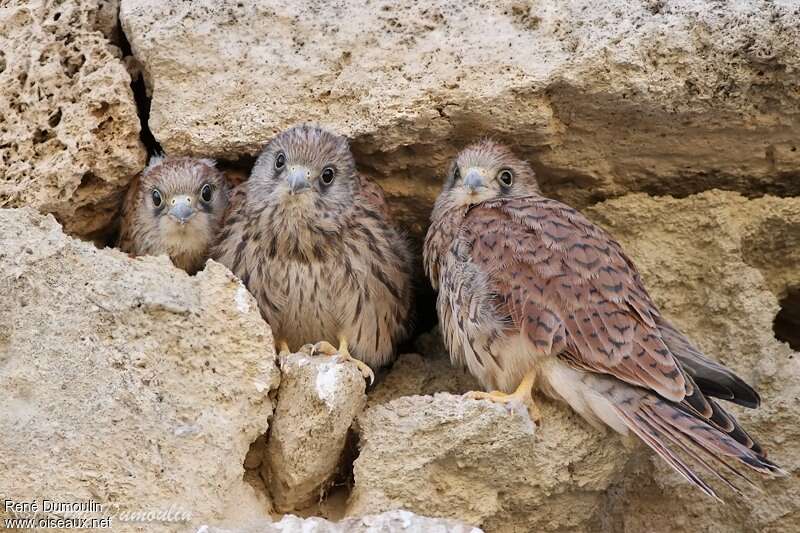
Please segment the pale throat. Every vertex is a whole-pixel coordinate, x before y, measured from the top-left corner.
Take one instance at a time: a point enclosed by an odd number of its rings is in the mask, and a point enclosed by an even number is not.
[[[471,192],[462,186],[453,191],[452,195],[455,205],[462,206],[468,206],[477,204],[496,197],[496,192],[488,188],[475,192]]]
[[[184,224],[168,219],[162,222],[161,227],[161,232],[163,243],[170,253],[203,253],[210,244],[210,234],[207,220],[201,219],[199,212],[195,217]]]

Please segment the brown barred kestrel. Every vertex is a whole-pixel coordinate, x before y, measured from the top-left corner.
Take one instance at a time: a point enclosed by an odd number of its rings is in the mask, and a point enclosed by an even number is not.
[[[145,170],[132,181],[124,200],[120,233],[117,245],[121,250],[136,256],[145,255],[168,255],[176,266],[192,274],[203,268],[211,246],[215,241],[227,203],[228,190],[224,176],[216,169],[214,160],[185,157],[169,157],[157,156],[152,158]]]
[[[465,365],[485,389],[497,391],[471,393],[470,397],[505,402],[515,399],[527,402],[535,419],[539,414],[531,398],[532,388],[565,402],[598,429],[606,425],[623,435],[636,434],[690,482],[717,499],[716,493],[675,451],[686,453],[721,481],[738,492],[725,475],[747,480],[728,461],[734,460],[764,474],[783,474],[750,435],[712,397],[754,408],[760,404],[759,394],[729,369],[707,358],[657,310],[631,260],[610,235],[569,206],[541,195],[532,169],[502,146],[486,140],[463,150],[452,164],[444,189],[436,202],[424,248],[426,270],[438,294],[437,308],[445,341],[454,363]]]
[[[248,181],[234,189],[219,242],[212,253],[213,257],[230,268],[244,283],[257,300],[264,318],[271,325],[282,353],[319,341],[313,350],[355,360],[364,375],[373,378],[372,369],[391,361],[397,344],[407,332],[410,310],[411,284],[411,262],[406,240],[389,219],[387,207],[380,188],[358,174],[346,139],[318,127],[303,125],[284,131],[268,144],[260,155]],[[338,351],[329,341],[338,341]]]

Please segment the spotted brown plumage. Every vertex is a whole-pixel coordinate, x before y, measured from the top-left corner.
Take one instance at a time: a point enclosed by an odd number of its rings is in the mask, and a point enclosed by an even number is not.
[[[209,250],[216,238],[228,200],[228,188],[223,174],[216,169],[214,160],[185,157],[154,156],[141,174],[135,178],[129,187],[123,204],[119,238],[117,244],[120,249],[135,256],[148,255],[168,255],[176,266],[192,274],[201,269],[208,257]]]
[[[249,179],[234,190],[219,242],[212,255],[232,270],[245,284],[258,301],[263,316],[271,326],[282,351],[321,341],[316,348],[323,352],[349,354],[374,368],[391,361],[397,344],[407,332],[410,310],[410,256],[405,239],[389,219],[386,203],[379,187],[358,174],[346,139],[320,128],[304,125],[284,131],[268,144],[260,155]],[[328,341],[340,343],[338,351]]]
[[[738,491],[730,477],[747,480],[727,459],[769,475],[783,472],[767,459],[762,449],[712,396],[755,408],[760,402],[759,394],[727,368],[707,358],[659,313],[632,262],[612,237],[571,207],[541,195],[532,170],[504,147],[486,140],[463,151],[452,165],[443,191],[437,200],[425,244],[425,267],[434,287],[439,289],[437,305],[444,339],[454,362],[467,366],[485,389],[503,392],[473,393],[472,397],[504,402],[517,398],[530,402],[534,417],[540,416],[529,395],[532,387],[565,402],[596,427],[609,426],[621,434],[635,433],[680,473],[706,493],[716,498],[715,490],[679,456],[686,453],[725,484]]]

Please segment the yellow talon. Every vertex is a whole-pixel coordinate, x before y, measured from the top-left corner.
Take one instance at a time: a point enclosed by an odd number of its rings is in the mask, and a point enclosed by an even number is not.
[[[332,345],[326,341],[322,341],[310,346],[310,355],[323,354],[321,355],[334,356],[338,354],[337,349]]]
[[[539,408],[533,400],[531,393],[535,380],[536,375],[535,371],[530,371],[523,379],[513,393],[509,394],[499,391],[483,392],[485,391],[472,391],[465,393],[464,397],[476,400],[486,400],[498,403],[510,403],[517,400],[525,405],[533,422],[539,427],[542,417]]]
[[[288,344],[286,340],[281,340],[279,343],[279,356],[285,356],[290,354],[291,352],[289,348]]]
[[[340,356],[343,361],[351,361],[356,364],[363,377],[368,379],[371,386],[374,381],[374,374],[371,368],[365,363],[357,359],[350,354],[347,341],[343,336],[339,338],[339,347],[338,349],[326,341],[321,341],[310,347],[310,354],[313,355],[318,353],[329,356]]]

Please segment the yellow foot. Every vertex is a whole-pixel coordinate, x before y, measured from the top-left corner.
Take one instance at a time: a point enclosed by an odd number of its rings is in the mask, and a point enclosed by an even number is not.
[[[351,361],[355,363],[364,378],[369,380],[370,386],[374,381],[374,374],[371,368],[363,362],[355,358],[349,353],[347,340],[340,338],[340,345],[338,349],[326,341],[319,342],[312,346],[308,345],[304,346],[301,350],[310,354],[310,355],[321,354],[329,356],[339,356],[344,361]]]
[[[289,348],[288,344],[285,340],[281,340],[279,343],[279,356],[286,356],[290,354],[291,352]]]
[[[517,401],[526,406],[531,419],[537,426],[541,425],[542,416],[538,407],[531,396],[531,390],[535,380],[535,373],[531,372],[523,378],[520,384],[513,393],[509,394],[498,391],[487,392],[479,391],[472,391],[465,393],[464,397],[476,400],[488,400],[497,403],[507,404]]]

